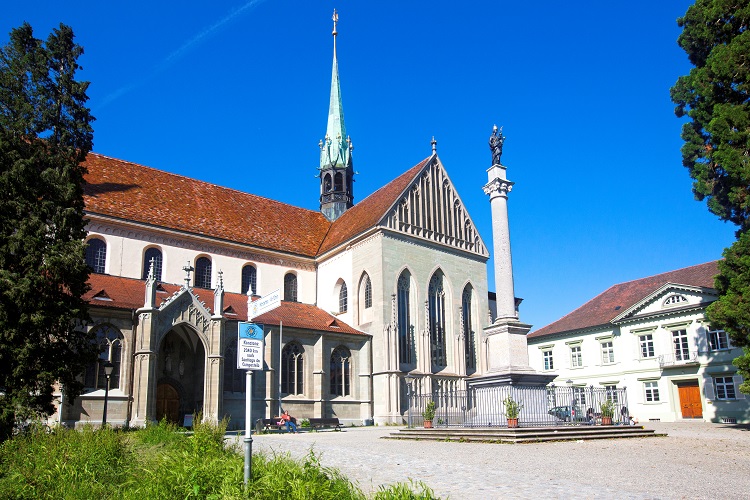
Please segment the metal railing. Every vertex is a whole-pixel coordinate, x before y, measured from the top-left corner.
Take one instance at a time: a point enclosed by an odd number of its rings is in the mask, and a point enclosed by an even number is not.
[[[612,406],[611,424],[628,424],[630,419],[625,388],[554,386],[530,386],[508,385],[505,386],[478,387],[467,390],[436,391],[432,394],[412,394],[407,396],[408,408],[404,414],[410,426],[422,426],[424,421],[423,414],[430,400],[435,402],[435,416],[432,421],[434,427],[504,427],[508,425],[505,401],[510,398],[521,406],[517,425],[524,427],[567,425],[597,425],[608,424],[603,416],[602,405]]]
[[[661,355],[658,356],[659,367],[679,366],[699,363],[698,358],[698,350],[693,351]]]

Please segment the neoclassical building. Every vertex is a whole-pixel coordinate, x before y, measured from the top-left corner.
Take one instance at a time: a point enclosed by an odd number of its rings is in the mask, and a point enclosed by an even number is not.
[[[469,377],[480,377],[491,368],[486,327],[489,309],[486,263],[490,255],[433,145],[431,154],[366,198],[354,203],[352,143],[345,129],[335,45],[336,31],[334,22],[333,72],[326,135],[320,142],[320,211],[313,211],[95,153],[86,159],[85,211],[88,219],[87,260],[92,269],[90,301],[93,322],[85,327],[94,331],[101,347],[100,361],[85,372],[86,392],[70,405],[61,391],[58,418],[69,425],[101,421],[106,381],[102,365],[110,361],[114,366],[109,392],[108,423],[138,425],[165,417],[178,423],[199,410],[208,418],[229,417],[231,427],[244,427],[245,372],[236,368],[238,322],[248,320],[248,303],[277,289],[283,292],[282,306],[252,320],[265,326],[264,369],[253,376],[253,418],[276,415],[280,406],[299,418],[338,416],[344,423],[402,422],[406,409],[405,374],[414,375],[420,392],[463,387]]]
[[[739,389],[742,379],[732,362],[743,350],[732,345],[727,333],[711,323],[705,316],[706,307],[718,298],[713,279],[719,272],[715,261],[614,285],[556,322],[528,334],[529,363],[539,371],[557,375],[554,384],[572,386],[584,408],[590,387],[626,387],[629,412],[643,423],[650,420],[673,421],[692,419],[726,423],[750,422],[750,405]]]

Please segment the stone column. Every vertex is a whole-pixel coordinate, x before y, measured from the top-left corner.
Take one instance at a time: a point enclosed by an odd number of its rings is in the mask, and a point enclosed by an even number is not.
[[[133,399],[131,421],[132,427],[144,427],[147,421],[155,422],[156,408],[156,368],[157,354],[155,350],[155,334],[159,311],[152,308],[143,308],[138,310],[140,328],[134,351],[133,391],[132,395]]]
[[[494,255],[494,266],[497,312],[496,322],[504,318],[516,318],[513,276],[507,204],[507,194],[511,191],[513,183],[507,180],[505,167],[499,164],[494,164],[488,171],[488,183],[483,187],[484,193],[490,196],[492,219]]]

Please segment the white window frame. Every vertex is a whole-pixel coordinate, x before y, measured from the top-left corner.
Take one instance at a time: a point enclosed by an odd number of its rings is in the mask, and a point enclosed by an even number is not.
[[[554,359],[553,352],[552,348],[542,350],[544,370],[547,371],[554,369]]]
[[[724,376],[714,377],[713,380],[715,392],[715,398],[718,400],[737,400],[736,394],[737,392],[734,383],[733,376],[729,376]]]
[[[710,328],[707,332],[707,337],[709,348],[709,350],[714,351],[729,350],[732,348],[729,336],[723,329],[710,330]],[[714,340],[712,343],[712,338]]]
[[[576,344],[574,345],[570,345],[570,356],[571,368],[582,368],[583,366],[582,357],[582,353],[581,344]]]
[[[673,352],[675,361],[686,361],[690,360],[690,345],[686,327],[685,328],[671,330],[672,342],[672,352]]]
[[[601,353],[602,365],[615,364],[613,341],[612,340],[609,340],[600,342]]]
[[[660,398],[659,386],[658,381],[654,380],[649,381],[643,381],[644,395],[644,403],[657,403],[661,401]]]

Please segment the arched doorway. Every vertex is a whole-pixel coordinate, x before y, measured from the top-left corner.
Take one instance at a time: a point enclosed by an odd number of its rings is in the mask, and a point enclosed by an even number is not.
[[[159,422],[164,419],[172,423],[179,423],[180,398],[177,389],[169,383],[162,383],[157,385],[156,408],[156,418]]]
[[[157,366],[156,417],[158,421],[165,417],[171,422],[182,424],[185,416],[200,413],[203,409],[206,355],[203,344],[198,336],[190,326],[184,324],[176,326],[165,335],[160,345]]]

